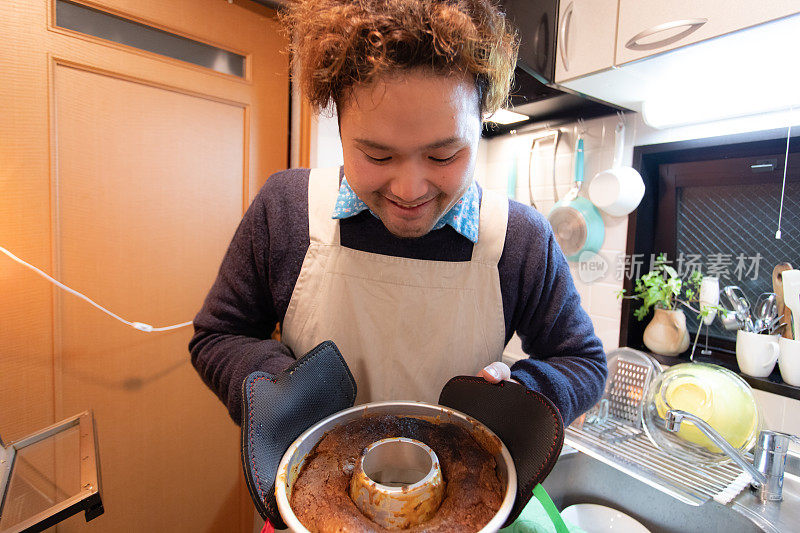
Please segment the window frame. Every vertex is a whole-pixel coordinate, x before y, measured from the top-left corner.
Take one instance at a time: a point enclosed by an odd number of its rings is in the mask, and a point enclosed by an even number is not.
[[[786,129],[780,129],[718,137],[639,146],[634,147],[632,166],[639,171],[646,185],[645,195],[638,209],[629,215],[626,253],[629,257],[639,253],[644,259],[642,274],[648,268],[651,255],[666,252],[669,258],[676,257],[677,211],[677,188],[683,185],[720,185],[715,179],[723,176],[734,183],[749,182],[774,183],[775,173],[783,174],[784,154],[786,150]],[[637,304],[626,298],[622,303],[619,345],[647,351],[642,342],[643,331],[649,320],[638,321],[632,316]],[[753,387],[800,400],[800,388],[782,383],[777,366],[768,378],[755,378],[740,374]],[[735,354],[735,342],[718,338],[711,348],[712,354],[706,357],[695,355],[695,359],[714,363],[738,372]],[[800,138],[791,138],[789,145],[787,181],[800,181]],[[779,153],[775,171],[767,173],[749,173],[743,159],[772,159]],[[698,171],[707,167],[712,176],[697,176],[698,172],[676,174],[681,163],[702,163],[697,166]],[[662,363],[671,364],[689,361],[688,352],[677,357],[657,357]],[[626,276],[623,280],[623,288],[630,294],[635,280]]]

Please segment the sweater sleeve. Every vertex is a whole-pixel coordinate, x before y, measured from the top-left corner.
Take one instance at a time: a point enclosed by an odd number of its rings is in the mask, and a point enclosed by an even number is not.
[[[517,362],[512,366],[512,376],[529,388],[540,392],[552,400],[559,409],[566,426],[598,401],[603,392],[607,371],[606,359],[601,341],[596,335],[590,318],[580,305],[580,298],[574,285],[567,261],[556,241],[549,223],[543,219],[531,233],[537,237],[538,244],[530,243],[521,253],[520,291],[513,311],[512,326],[521,339],[523,351],[530,356]]]
[[[269,248],[266,211],[263,194],[259,194],[249,208],[236,231],[223,260],[216,280],[194,322],[195,333],[189,344],[192,363],[204,381],[226,405],[230,415],[236,424],[241,424],[242,384],[247,375],[258,370],[274,374],[281,372],[295,360],[289,347],[269,338],[279,320],[268,284],[268,264],[266,252]]]

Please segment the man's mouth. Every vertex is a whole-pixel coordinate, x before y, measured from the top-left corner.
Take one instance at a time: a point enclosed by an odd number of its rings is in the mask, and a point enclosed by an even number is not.
[[[386,198],[386,200],[395,206],[401,209],[410,211],[418,208],[422,206],[427,204],[433,200],[433,198],[428,199],[420,202],[410,203],[412,204],[403,203],[399,202]]]

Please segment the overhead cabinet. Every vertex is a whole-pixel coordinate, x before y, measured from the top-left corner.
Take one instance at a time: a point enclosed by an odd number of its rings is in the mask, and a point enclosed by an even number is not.
[[[614,51],[616,35],[618,0],[572,0],[560,3],[558,25],[555,81],[557,83],[611,67],[614,62]]]
[[[750,0],[570,0],[560,2],[558,25],[555,82],[560,83],[688,45],[800,12],[800,0],[774,0],[755,4]]]
[[[754,2],[750,0],[619,0],[619,16],[615,65],[619,65],[642,58],[793,14],[800,11],[800,2],[796,0],[772,0],[765,2]]]
[[[787,110],[800,105],[796,89],[800,84],[800,70],[793,68],[800,45],[800,0],[777,0],[759,3],[746,0],[570,0],[561,5],[558,36],[555,83],[561,88],[643,114],[644,121],[652,127],[663,128]]]

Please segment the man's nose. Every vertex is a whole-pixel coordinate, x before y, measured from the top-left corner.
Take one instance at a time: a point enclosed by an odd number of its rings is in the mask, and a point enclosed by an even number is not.
[[[423,198],[428,194],[429,186],[424,169],[418,167],[420,165],[404,165],[398,172],[392,180],[390,184],[390,191],[397,199],[407,203],[412,203],[417,200]]]

